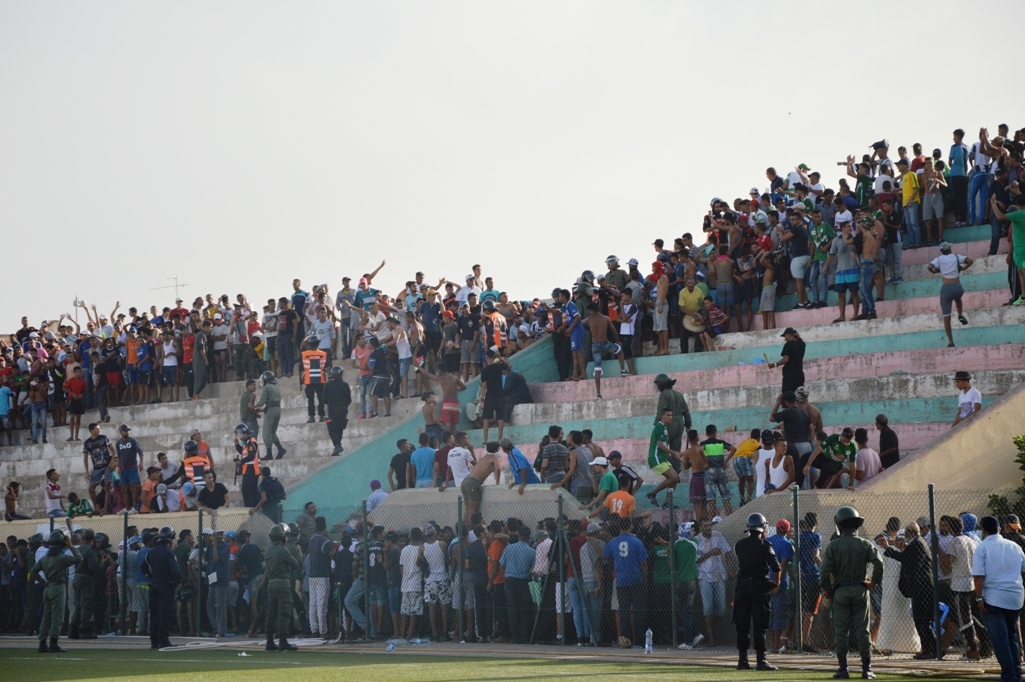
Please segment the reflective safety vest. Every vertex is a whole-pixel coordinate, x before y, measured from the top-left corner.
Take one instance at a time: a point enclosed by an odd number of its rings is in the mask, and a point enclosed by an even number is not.
[[[249,441],[241,445],[243,451],[242,455],[244,459],[252,457],[252,461],[243,461],[241,465],[241,472],[243,476],[252,473],[252,475],[259,476],[261,472],[258,454],[258,445],[252,438]]]
[[[325,375],[327,367],[327,353],[319,349],[317,350],[309,350],[303,351],[301,356],[303,367],[303,382],[305,385],[326,383]]]
[[[488,346],[494,345],[501,349],[506,345],[506,331],[507,327],[505,317],[497,311],[484,316],[483,321],[486,337],[488,341]]]
[[[202,486],[202,479],[206,471],[211,468],[209,460],[201,455],[195,455],[185,459],[183,463],[185,474],[189,481],[195,484],[198,478]]]

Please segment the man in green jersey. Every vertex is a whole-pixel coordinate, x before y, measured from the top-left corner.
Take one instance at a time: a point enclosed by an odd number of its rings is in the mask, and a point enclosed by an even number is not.
[[[828,436],[819,448],[822,456],[819,460],[821,464],[819,477],[815,487],[822,489],[841,487],[841,470],[847,465],[853,470],[856,465],[856,459],[857,447],[853,440],[855,432],[849,427],[845,427],[840,434],[835,434]],[[816,461],[817,453],[813,453],[809,459],[809,463]],[[806,466],[806,476],[808,470]]]
[[[654,506],[658,507],[657,494],[664,489],[676,486],[679,482],[679,476],[671,464],[673,460],[680,457],[679,453],[671,449],[669,443],[669,427],[673,423],[674,415],[673,410],[669,408],[663,408],[660,413],[660,421],[655,424],[650,439],[648,458],[648,465],[654,473],[663,476],[663,479],[655,489],[646,495],[647,500]]]

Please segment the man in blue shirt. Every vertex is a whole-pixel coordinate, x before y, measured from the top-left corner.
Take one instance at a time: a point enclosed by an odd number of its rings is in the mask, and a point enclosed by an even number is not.
[[[534,471],[526,456],[517,448],[513,444],[511,438],[503,438],[500,442],[500,446],[506,454],[514,480],[509,486],[510,489],[516,485],[519,485],[518,493],[522,495],[527,484],[531,484],[540,483],[540,479]]]
[[[1017,544],[1000,536],[998,518],[988,515],[981,520],[983,540],[975,550],[972,561],[975,598],[989,635],[994,652],[1001,667],[1001,680],[1019,682],[1022,676],[1021,651],[1017,625],[1025,597],[1022,576],[1025,571],[1025,554]]]
[[[138,441],[129,435],[131,430],[125,423],[119,426],[120,437],[115,444],[120,473],[120,487],[125,506],[129,513],[134,513],[141,501],[141,477],[139,472],[143,459],[143,451]]]
[[[207,574],[203,579],[207,580],[209,586],[206,607],[209,617],[218,637],[225,637],[227,629],[227,596],[229,584],[229,547],[220,534],[214,535],[214,531],[210,528],[204,528],[202,532],[204,543],[204,566]],[[211,576],[217,576],[211,584]]]
[[[579,309],[571,299],[571,295],[568,290],[562,289],[556,302],[562,312],[563,327],[560,332],[569,339],[573,365],[573,379],[586,379],[583,351],[585,334]]]
[[[815,532],[817,524],[817,517],[813,512],[809,512],[800,522],[799,542],[800,548],[800,566],[802,623],[804,648],[805,653],[818,653],[809,644],[811,626],[820,604],[821,598],[821,592],[819,588],[821,555],[821,535]]]
[[[426,488],[433,487],[434,458],[436,449],[429,447],[430,437],[426,432],[419,435],[419,447],[410,456],[410,462],[407,466],[407,486],[415,480],[415,488]]]
[[[499,561],[499,576],[504,577],[507,600],[510,633],[514,642],[523,644],[528,642],[532,622],[533,604],[529,588],[530,575],[536,559],[536,553],[529,545],[530,529],[526,526],[520,526],[518,536],[510,536],[510,544],[504,549]]]
[[[629,613],[629,630],[632,643],[639,643],[644,626],[642,609],[646,608],[645,584],[647,579],[647,563],[648,555],[643,543],[631,533],[631,519],[614,517],[610,522],[613,532],[619,533],[605,546],[604,559],[614,563],[616,586],[622,625]]]
[[[771,592],[771,614],[769,626],[771,638],[771,647],[774,652],[779,650],[782,632],[787,629],[790,622],[790,597],[788,592],[790,567],[793,562],[794,551],[790,540],[787,536],[791,529],[791,523],[786,519],[779,519],[776,524],[776,533],[766,539],[772,546],[781,568],[781,575],[778,587]]]
[[[0,384],[0,429],[7,431],[8,445],[13,446],[12,433],[12,423],[10,417],[11,400],[15,398],[14,392],[5,384]]]

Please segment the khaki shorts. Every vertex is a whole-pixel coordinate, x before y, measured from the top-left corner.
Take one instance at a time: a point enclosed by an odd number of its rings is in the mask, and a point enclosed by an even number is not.
[[[461,483],[460,488],[462,494],[465,500],[469,502],[480,503],[482,499],[482,483],[471,476],[467,476]]]

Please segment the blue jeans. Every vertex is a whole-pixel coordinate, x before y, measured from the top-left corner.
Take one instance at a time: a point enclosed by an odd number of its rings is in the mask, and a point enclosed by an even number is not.
[[[875,262],[873,260],[863,259],[860,268],[861,308],[862,314],[875,314],[876,312],[873,294],[874,288],[873,278],[876,272]]]
[[[904,223],[908,231],[908,246],[913,248],[922,247],[921,237],[920,216],[921,206],[917,203],[913,203],[904,207],[903,211]]]
[[[360,375],[359,378],[358,388],[360,405],[360,415],[366,415],[369,410],[369,398],[368,394],[370,385],[373,377],[369,375],[365,376]]]
[[[584,600],[586,596],[583,592],[583,585],[581,580],[576,577],[571,577],[567,579],[567,590],[570,603],[572,607],[574,625],[578,639],[590,638],[591,631],[590,628],[591,624],[584,609]]]
[[[589,620],[588,629],[590,640],[593,644],[599,644],[601,637],[601,631],[600,620],[602,612],[603,602],[603,591],[599,590],[597,595],[595,591],[598,587],[598,582],[593,581],[582,581],[584,595],[588,600],[588,611],[587,615]]]
[[[1020,610],[1010,610],[986,604],[987,613],[982,614],[995,655],[1001,667],[1001,680],[1005,682],[1020,682],[1022,674],[1022,667],[1020,659],[1020,643],[1018,638],[1017,625]]]
[[[698,593],[697,580],[684,580],[677,583],[677,618],[682,642],[690,644],[699,633],[697,626],[699,615],[695,609],[695,599]]]
[[[890,266],[891,279],[902,279],[903,275],[902,257],[903,243],[888,244],[885,248],[886,252],[886,261]]]
[[[1001,221],[997,220],[995,214],[990,216],[991,234],[991,240],[989,248],[988,255],[996,255],[999,249],[1001,238]]]
[[[348,592],[344,598],[344,605],[355,623],[362,629],[367,637],[375,637],[375,633],[372,619],[368,619],[363,611],[365,590],[363,581],[357,578],[352,584]]]
[[[288,336],[280,333],[277,337],[277,347],[281,362],[281,369],[283,374],[293,374],[295,359],[295,352],[293,340]]]
[[[968,221],[969,225],[983,224],[986,216],[988,196],[989,174],[984,172],[972,172],[969,181],[968,208]],[[978,203],[976,203],[976,197],[978,194]]]
[[[828,273],[825,260],[813,261],[810,270],[809,281],[811,294],[808,300],[815,302],[826,303],[828,296]]]
[[[39,403],[32,403],[30,407],[31,425],[31,437],[34,442],[46,439],[47,413],[47,406],[44,401]]]

